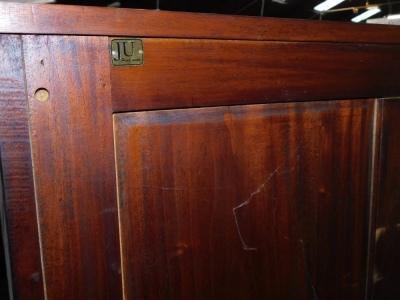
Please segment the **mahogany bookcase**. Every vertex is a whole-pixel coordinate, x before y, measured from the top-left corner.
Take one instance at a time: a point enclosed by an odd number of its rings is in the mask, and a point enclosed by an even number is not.
[[[368,299],[381,292],[399,296],[400,174],[400,80],[400,28],[392,26],[289,20],[107,8],[0,3],[0,140],[3,207],[2,218],[12,296],[16,299]]]

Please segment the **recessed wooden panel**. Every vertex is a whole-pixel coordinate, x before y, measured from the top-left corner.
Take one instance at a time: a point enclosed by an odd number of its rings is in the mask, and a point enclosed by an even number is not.
[[[0,35],[0,147],[1,169],[4,186],[4,203],[1,203],[5,213],[2,217],[5,227],[3,233],[7,255],[9,253],[11,275],[9,279],[12,283],[12,290],[10,294],[16,299],[40,299],[44,298],[43,282],[36,213],[29,133],[27,98],[25,94],[25,83],[22,59],[21,36]]]
[[[23,39],[29,107],[29,115],[36,197],[38,205],[38,218],[40,229],[46,293],[47,299],[120,299],[122,290],[117,215],[117,207],[110,91],[107,39],[94,37],[24,36]]]
[[[123,282],[125,299],[361,299],[365,298],[369,219],[369,163],[371,148],[374,100],[354,100],[350,101],[315,102],[172,110],[115,114],[114,118],[118,185]]]
[[[136,67],[111,67],[113,111],[125,111],[153,109],[260,103],[332,99],[351,99],[400,95],[400,88],[397,79],[400,75],[400,45],[390,45],[309,43],[258,42],[241,41],[158,39],[143,39],[144,64]],[[382,68],[386,72],[376,72]]]
[[[379,194],[377,210],[376,243],[375,256],[374,289],[374,299],[395,299],[399,297],[400,293],[400,258],[399,254],[400,240],[400,157],[400,99],[384,99],[383,104],[382,135],[382,141],[380,171]]]

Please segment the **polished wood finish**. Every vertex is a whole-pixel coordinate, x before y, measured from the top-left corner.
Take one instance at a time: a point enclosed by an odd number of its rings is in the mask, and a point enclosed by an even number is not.
[[[116,114],[114,119],[117,163],[124,293],[126,299],[251,299],[365,299],[370,210],[370,179],[369,164],[372,154],[370,144],[374,136],[374,100],[354,100],[348,101],[316,102],[158,111]]]
[[[0,33],[47,34],[76,35],[130,36],[143,37],[196,38],[242,40],[333,42],[395,44],[400,44],[400,28],[395,26],[356,24],[340,22],[321,22],[305,20],[292,20],[249,17],[173,12],[150,11],[127,9],[53,5],[6,3],[0,2]]]
[[[14,297],[18,299],[363,299],[380,299],[388,295],[398,298],[397,242],[399,234],[398,176],[400,165],[397,150],[400,142],[399,99],[372,99],[399,95],[400,51],[400,28],[386,26],[287,20],[103,8],[0,3],[0,118],[0,144],[5,214],[7,226]],[[136,67],[111,67],[109,39],[126,36],[142,37],[144,45],[144,65]]]
[[[114,111],[124,111],[240,104],[297,101],[396,96],[400,94],[400,87],[397,80],[400,76],[400,65],[392,62],[400,60],[400,46],[395,45],[345,44],[264,42],[166,39],[143,39],[144,63],[139,67],[111,67],[111,76]],[[386,72],[375,72],[380,68]],[[379,60],[374,59],[379,52]]]
[[[383,106],[382,143],[380,169],[379,198],[377,210],[376,239],[376,246],[374,294],[375,299],[395,299],[399,297],[400,293],[400,258],[399,254],[400,240],[400,201],[399,197],[400,191],[400,157],[399,153],[400,145],[400,139],[399,135],[400,131],[400,99],[385,99]]]
[[[35,178],[35,191],[38,204],[38,214],[41,236],[46,293],[47,299],[121,299],[121,276],[113,140],[109,70],[107,66],[108,60],[107,38],[86,37],[34,36],[23,36],[24,54],[25,59],[31,136],[32,155]],[[38,88],[45,88],[51,95],[46,102],[37,101],[33,95]]]
[[[1,166],[4,188],[4,201],[1,205],[5,211],[4,219],[8,236],[2,236],[8,246],[6,250],[10,266],[13,295],[15,299],[40,299],[44,298],[43,281],[39,243],[35,200],[31,158],[27,103],[26,96],[23,63],[21,59],[21,37],[14,35],[0,35],[0,140]]]

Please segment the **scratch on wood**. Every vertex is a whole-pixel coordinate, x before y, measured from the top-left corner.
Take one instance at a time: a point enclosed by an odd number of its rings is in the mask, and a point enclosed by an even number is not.
[[[292,240],[285,236],[284,238],[287,240],[292,241],[299,242],[301,245],[302,249],[302,253],[305,269],[308,283],[312,290],[315,300],[319,300],[318,299],[312,280],[311,275],[309,271],[308,265],[306,259],[304,243],[303,239],[300,239]]]
[[[286,171],[279,171],[284,164],[284,162],[279,165],[267,178],[255,191],[251,193],[251,194],[244,202],[237,206],[232,209],[239,237],[241,241],[243,249],[249,251],[257,251],[257,247],[251,247],[246,244],[243,238],[238,221],[236,210],[242,208],[246,206],[252,201],[253,197],[263,191],[267,183],[272,179],[274,175],[278,174],[279,175],[292,172],[296,166],[298,161],[299,157],[298,158],[295,165],[290,170]],[[276,219],[276,212],[278,201],[274,196],[275,207],[274,212],[274,219]],[[298,150],[303,142],[304,141],[301,141],[296,148],[294,152],[296,154]]]
[[[34,9],[32,5],[31,10],[31,12],[32,20],[35,26],[36,26],[36,19]]]
[[[272,172],[264,182],[252,193],[251,194],[244,202],[237,206],[232,209],[233,211],[234,216],[236,225],[241,242],[244,250],[255,251],[258,249],[256,248],[247,246],[242,236],[237,217],[236,212],[236,210],[243,207],[248,205],[251,202],[252,198],[263,190],[265,186],[274,175],[278,173],[280,167],[281,168],[282,167],[284,163],[283,163],[277,167],[274,172]]]
[[[167,191],[191,191],[210,190],[219,190],[231,188],[234,186],[211,187],[209,188],[179,188],[171,187],[153,186],[136,186],[132,185],[131,187],[135,188],[144,189],[157,189]]]

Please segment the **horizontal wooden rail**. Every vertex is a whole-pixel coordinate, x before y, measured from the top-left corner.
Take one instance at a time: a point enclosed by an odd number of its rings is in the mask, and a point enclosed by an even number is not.
[[[144,61],[142,65],[126,67],[111,66],[113,112],[171,108],[198,107],[222,105],[321,100],[399,96],[400,92],[399,80],[400,74],[400,45],[306,43],[199,40],[165,39],[142,39]]]
[[[292,41],[299,41],[369,43],[381,43],[396,44],[400,43],[400,28],[394,26],[311,21],[312,20],[292,20],[251,17],[225,16],[208,14],[152,11],[128,9],[37,4],[6,3],[0,2],[0,33],[43,34],[123,36],[156,37],[191,38],[207,38],[245,40]]]

